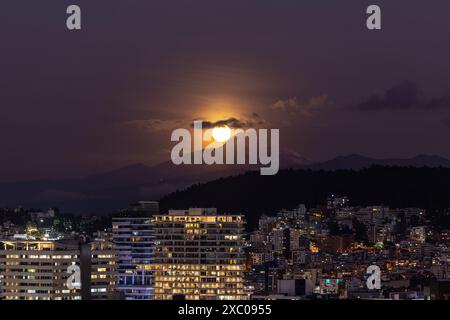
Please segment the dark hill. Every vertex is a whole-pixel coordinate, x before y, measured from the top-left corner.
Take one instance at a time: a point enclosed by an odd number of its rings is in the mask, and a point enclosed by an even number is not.
[[[254,226],[260,215],[264,213],[273,214],[283,208],[292,208],[300,203],[304,203],[309,207],[324,204],[327,197],[332,193],[347,195],[350,199],[352,205],[374,205],[383,204],[394,208],[405,207],[419,207],[427,209],[438,209],[450,207],[450,168],[438,168],[390,167],[374,166],[369,168],[356,171],[352,170],[320,171],[307,169],[293,170],[295,169],[281,170],[276,176],[260,176],[258,172],[249,172],[245,174],[216,180],[211,182],[195,185],[184,190],[172,193],[162,198],[160,203],[162,210],[192,207],[216,207],[222,212],[237,212],[246,214],[249,226]]]
[[[169,162],[165,162],[151,167],[141,164],[135,164],[114,170],[76,179],[25,181],[13,183],[0,183],[0,207],[16,207],[20,205],[26,207],[42,208],[57,207],[65,212],[106,214],[117,210],[139,200],[157,200],[161,197],[177,190],[182,190],[196,183],[204,183],[223,177],[234,176],[249,171],[255,170],[254,175],[259,175],[259,165],[240,165],[210,166],[204,165],[176,166]],[[420,167],[426,166],[431,168],[444,167],[450,168],[450,160],[438,156],[422,155],[411,158],[375,159],[357,155],[340,156],[322,163],[315,163],[294,152],[286,151],[280,154],[281,169],[294,168],[300,170],[328,171],[343,170],[358,170],[371,167],[372,165],[385,166]],[[298,189],[303,187],[301,178],[291,185]],[[228,197],[229,190],[225,190],[224,197]],[[273,181],[266,177],[262,182]],[[277,190],[285,190],[281,187],[277,186]],[[314,177],[312,183],[318,183]],[[271,212],[271,207],[264,206]]]

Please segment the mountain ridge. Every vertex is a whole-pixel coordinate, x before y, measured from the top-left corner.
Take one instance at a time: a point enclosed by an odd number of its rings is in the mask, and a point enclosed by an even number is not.
[[[138,163],[78,179],[44,180],[9,183],[0,183],[0,206],[14,207],[20,205],[27,207],[44,208],[56,206],[68,211],[79,213],[104,213],[114,211],[126,206],[132,202],[144,199],[158,199],[175,191],[185,189],[192,185],[216,180],[225,177],[243,174],[248,171],[259,170],[259,165],[223,165],[209,166],[205,165],[175,166],[169,161],[152,166]],[[375,165],[409,167],[439,167],[450,168],[450,160],[443,157],[430,155],[418,155],[412,158],[406,158],[376,159],[354,154],[346,156],[339,156],[327,161],[315,163],[295,153],[294,160],[286,160],[287,155],[283,155],[282,168],[289,168],[318,171],[359,170]]]

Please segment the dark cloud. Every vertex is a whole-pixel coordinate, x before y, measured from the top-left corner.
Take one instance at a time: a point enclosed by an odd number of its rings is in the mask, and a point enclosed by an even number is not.
[[[134,127],[139,129],[152,131],[156,132],[163,131],[171,131],[175,129],[185,127],[189,125],[193,127],[193,120],[191,121],[179,119],[146,119],[144,120],[134,120],[125,122],[124,125]],[[239,128],[248,128],[253,127],[264,124],[265,120],[257,113],[253,112],[249,117],[240,119],[233,117],[228,118],[215,121],[202,120],[202,124],[203,128],[207,129],[212,128],[216,126],[224,126],[226,125],[232,128],[238,129]]]
[[[450,128],[450,118],[445,118],[447,119],[444,119],[441,121],[444,126],[445,124],[445,126]]]
[[[218,126],[228,126],[231,128],[237,129],[241,129],[253,127],[260,125],[264,123],[264,120],[261,119],[258,114],[254,113],[253,112],[252,117],[253,118],[245,119],[238,119],[233,117],[216,121],[213,122],[209,121],[203,121],[203,128],[207,129],[212,128]]]
[[[383,110],[388,109],[395,110],[424,109],[445,108],[450,107],[450,95],[428,99],[424,98],[421,90],[416,83],[409,81],[405,81],[389,89],[382,95],[373,95],[358,104],[357,107],[362,110]]]
[[[328,101],[328,96],[324,94],[325,95],[315,96],[311,97],[308,101],[304,103],[300,103],[297,98],[298,97],[294,97],[287,99],[283,100],[279,100],[270,107],[274,110],[287,111],[287,112],[298,113],[305,115],[309,115],[316,111],[321,107],[325,105]]]
[[[144,120],[134,120],[125,122],[124,125],[136,127],[136,128],[146,130],[158,132],[159,131],[171,131],[186,125],[186,121],[179,119],[146,119]]]
[[[446,107],[450,107],[450,95],[446,95],[446,96],[431,99],[428,103],[428,107],[433,108]]]

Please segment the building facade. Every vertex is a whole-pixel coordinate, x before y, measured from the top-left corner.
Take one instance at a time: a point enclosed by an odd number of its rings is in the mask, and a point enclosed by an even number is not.
[[[167,215],[158,215],[154,216],[155,248],[155,260],[154,297],[159,300],[174,299],[201,300],[234,300],[247,299],[248,295],[244,291],[244,284],[245,258],[242,246],[243,241],[244,223],[243,215],[218,215],[216,209],[192,208],[188,210],[170,210]]]
[[[78,241],[0,240],[0,299],[9,300],[54,300],[109,299],[113,298],[115,287],[115,253],[112,243],[106,242],[78,243]],[[79,278],[74,278],[74,266],[79,272]],[[69,287],[69,283],[73,281],[74,285]]]
[[[78,245],[66,244],[50,241],[35,241],[14,240],[10,241],[1,241],[0,260],[0,298],[6,300],[81,300],[81,289],[69,289],[67,286],[67,281],[70,275],[67,270],[70,265],[80,265],[80,251]]]
[[[106,300],[117,299],[119,298],[116,293],[116,274],[117,270],[116,257],[116,252],[114,244],[108,241],[96,241],[89,244],[90,248],[90,268],[91,272],[90,281],[90,299],[95,300]]]
[[[153,296],[153,273],[152,269],[154,249],[154,243],[152,225],[152,215],[158,213],[158,203],[153,201],[140,202],[125,210],[119,215],[113,218],[112,226],[113,234],[113,240],[117,253],[117,290],[120,294],[122,299],[131,300],[151,300]]]

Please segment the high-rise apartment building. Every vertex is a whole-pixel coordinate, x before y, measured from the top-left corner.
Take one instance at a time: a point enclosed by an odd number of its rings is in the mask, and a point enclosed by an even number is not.
[[[192,208],[188,210],[170,210],[167,215],[154,215],[155,249],[154,299],[173,299],[205,300],[210,299],[236,300],[249,298],[244,291],[245,258],[242,246],[243,242],[244,220],[242,215],[218,215],[216,209],[200,208]]]
[[[0,295],[1,299],[10,300],[81,300],[81,289],[69,289],[67,286],[67,281],[69,277],[68,267],[73,264],[80,265],[80,251],[78,245],[67,244],[50,241],[37,241],[15,240],[11,241],[2,241],[0,251]]]
[[[28,240],[0,240],[0,299],[11,300],[69,300],[92,299],[104,299],[111,298],[114,292],[115,284],[115,254],[111,243],[106,242],[78,243],[78,241],[50,241]],[[69,278],[75,274],[69,268],[75,265],[78,267],[79,273],[78,286],[68,287]]]
[[[148,300],[152,299],[153,293],[153,273],[152,269],[154,244],[151,217],[158,212],[158,202],[152,201],[145,202],[140,202],[125,210],[113,218],[113,239],[117,252],[117,263],[118,267],[117,272],[117,289],[123,299],[132,300]]]
[[[90,299],[95,300],[105,300],[118,299],[116,292],[116,271],[117,266],[116,261],[116,252],[114,244],[108,241],[96,241],[89,244],[90,248],[90,267],[91,271],[90,282]]]

